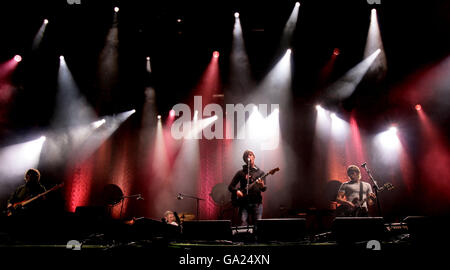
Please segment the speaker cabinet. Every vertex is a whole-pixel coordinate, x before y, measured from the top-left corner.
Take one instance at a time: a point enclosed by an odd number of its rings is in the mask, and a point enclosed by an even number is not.
[[[306,219],[302,218],[287,218],[283,219],[263,219],[257,220],[256,225],[256,237],[259,242],[275,241],[290,242],[294,242],[303,240],[305,236],[306,228]]]
[[[336,217],[332,225],[332,232],[335,237],[337,242],[343,244],[353,244],[357,242],[373,240],[381,241],[384,236],[385,228],[384,223],[384,219],[381,217]]]
[[[183,222],[182,229],[182,235],[185,240],[206,240],[210,241],[217,240],[231,240],[232,236],[231,227],[231,220],[201,220],[199,221],[187,221]]]
[[[425,247],[429,248],[434,246],[433,245],[439,246],[448,243],[450,240],[450,217],[444,216],[407,216],[404,220],[408,227],[408,233],[410,234],[410,238],[413,244],[417,245],[420,247]]]

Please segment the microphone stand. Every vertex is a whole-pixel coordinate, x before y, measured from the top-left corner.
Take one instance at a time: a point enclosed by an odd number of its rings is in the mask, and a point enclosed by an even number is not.
[[[249,193],[250,177],[250,158],[248,158],[247,163],[247,180],[246,193],[247,197]]]
[[[199,201],[202,200],[206,200],[195,196],[188,195],[180,193],[179,192],[179,196],[183,197],[182,198],[186,197],[187,198],[195,199],[196,201],[196,219],[198,222],[199,218]]]
[[[121,201],[121,207],[120,212],[119,219],[121,219],[123,207],[124,200],[129,198],[133,198],[136,197],[139,201],[139,199],[143,199],[141,195],[142,194],[133,194],[135,195],[122,196]]]
[[[375,192],[376,199],[378,211],[379,216],[383,216],[382,215],[380,204],[380,201],[378,195],[378,193],[379,187],[377,182],[373,177],[369,169],[366,164],[365,162],[362,166],[366,171],[369,177],[372,181],[374,184],[373,188]]]

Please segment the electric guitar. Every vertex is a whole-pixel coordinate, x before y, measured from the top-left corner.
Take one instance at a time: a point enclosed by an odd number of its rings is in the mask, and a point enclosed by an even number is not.
[[[7,216],[11,216],[15,214],[17,212],[21,210],[19,209],[24,209],[26,205],[46,195],[47,194],[64,186],[64,182],[60,184],[56,185],[50,189],[33,197],[20,202],[15,203],[7,209]]]
[[[250,191],[259,181],[260,180],[266,177],[266,176],[276,174],[274,173],[280,170],[278,167],[271,170],[267,173],[257,179],[248,185],[248,186],[241,189],[242,188],[238,189],[244,194],[243,197],[238,197],[237,193],[232,193],[231,199],[233,207],[234,206],[239,206],[246,202],[247,198],[247,190]]]
[[[354,206],[352,207],[351,207],[347,205],[340,205],[336,210],[336,215],[339,216],[358,217],[361,212],[363,208],[364,203],[368,201],[368,197],[360,201],[357,197],[352,202]],[[384,185],[377,190],[377,192],[381,192],[385,190],[390,190],[394,189],[394,188],[393,184],[389,183],[385,183]]]

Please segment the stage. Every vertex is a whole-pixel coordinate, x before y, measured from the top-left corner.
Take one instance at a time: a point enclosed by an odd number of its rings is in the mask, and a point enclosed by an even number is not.
[[[133,225],[116,220],[103,221],[91,226],[81,226],[80,222],[69,231],[56,221],[45,224],[45,228],[38,226],[38,221],[26,230],[17,228],[15,233],[2,231],[1,238],[0,253],[5,256],[25,255],[38,256],[51,254],[57,258],[72,259],[87,261],[94,259],[95,263],[111,263],[111,258],[120,258],[125,262],[138,265],[148,261],[152,264],[183,267],[190,266],[199,269],[220,269],[240,265],[255,267],[271,267],[298,265],[332,266],[343,256],[354,255],[361,259],[407,260],[407,262],[421,261],[427,258],[432,251],[435,257],[443,251],[441,246],[450,239],[450,235],[447,231],[449,219],[445,217],[407,217],[402,223],[385,223],[381,217],[370,218],[337,218],[333,223],[333,227],[327,232],[316,234],[307,231],[303,219],[272,219],[260,220],[257,227],[252,226],[242,227],[228,227],[231,223],[227,220],[192,221],[181,231],[175,226],[169,225],[150,219],[139,219]]]
[[[228,268],[236,265],[305,267],[323,264],[346,268],[353,267],[348,254],[359,254],[363,258],[403,258],[408,261],[423,257],[402,254],[420,254],[441,249],[449,240],[450,192],[450,42],[450,5],[448,1],[296,0],[133,1],[101,0],[34,1],[17,0],[0,3],[0,213],[0,254],[44,254],[43,258],[68,256],[74,259],[98,257],[159,263],[197,268]]]

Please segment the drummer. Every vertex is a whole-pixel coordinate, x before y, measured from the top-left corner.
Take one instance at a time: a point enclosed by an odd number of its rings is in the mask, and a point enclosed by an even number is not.
[[[174,212],[169,210],[164,213],[164,218],[163,218],[166,223],[171,225],[178,226],[180,225],[180,220],[176,212]]]

